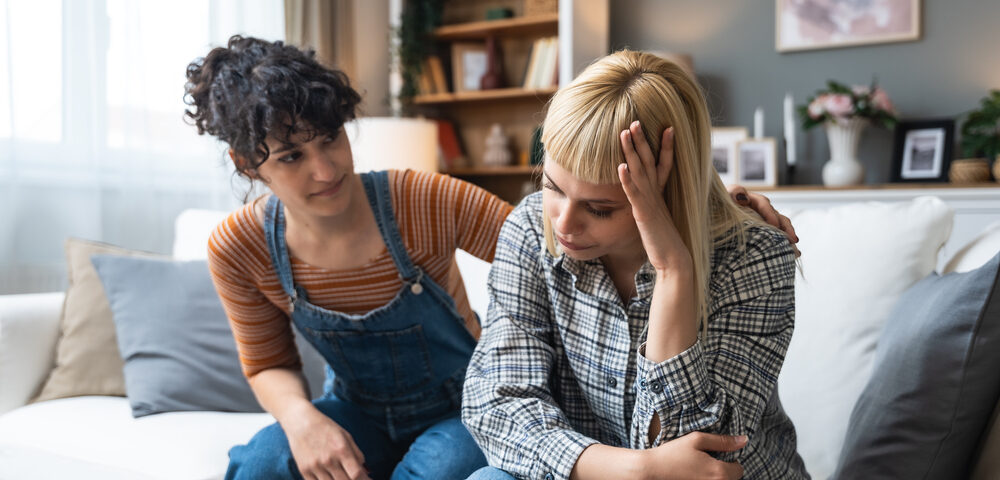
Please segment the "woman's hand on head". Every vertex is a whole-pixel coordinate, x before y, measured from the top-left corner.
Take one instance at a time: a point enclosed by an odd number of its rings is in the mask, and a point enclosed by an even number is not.
[[[747,443],[746,437],[739,437],[698,432],[692,432],[648,450],[643,451],[646,456],[644,468],[646,474],[642,477],[661,480],[712,479],[736,480],[742,478],[744,472],[741,464],[721,461],[714,458],[707,452],[732,452],[743,448]]]
[[[310,410],[306,408],[292,424],[282,426],[288,439],[292,455],[301,474],[305,480],[349,480],[370,479],[365,464],[364,456],[355,443],[352,436],[335,422],[314,407]]]
[[[774,208],[769,199],[765,196],[760,194],[747,191],[743,186],[737,185],[728,185],[727,188],[734,202],[741,206],[748,207],[758,213],[764,221],[771,225],[780,229],[785,233],[792,245],[797,258],[801,254],[795,244],[800,241],[789,218],[781,214]]]
[[[640,123],[636,121],[620,133],[620,140],[627,163],[618,166],[619,179],[630,203],[647,256],[652,266],[661,272],[670,270],[690,272],[692,268],[692,259],[675,226],[663,196],[664,189],[673,167],[673,128],[666,128],[662,134],[661,145],[658,159],[654,155],[644,137]]]

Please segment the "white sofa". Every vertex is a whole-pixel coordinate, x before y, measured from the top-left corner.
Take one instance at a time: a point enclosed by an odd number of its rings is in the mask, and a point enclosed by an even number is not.
[[[0,296],[0,480],[65,478],[88,479],[166,479],[177,480],[222,478],[227,462],[226,453],[231,446],[247,441],[257,430],[273,421],[266,413],[189,412],[165,413],[133,419],[126,397],[75,397],[26,405],[51,368],[58,336],[62,293],[37,294]],[[178,218],[173,257],[183,259],[204,257],[205,238],[223,213],[190,210]],[[487,302],[485,284],[488,265],[460,252],[459,261],[474,309],[484,314]],[[826,259],[834,254],[823,250],[824,243],[811,240],[809,231],[817,219],[805,212],[797,216],[803,254],[803,272],[807,278],[822,267],[811,259]],[[834,437],[843,436],[845,417],[798,427],[800,431],[800,451],[821,447],[824,442],[838,448],[838,438],[814,438],[816,429],[826,429]],[[986,217],[976,221],[978,230],[987,233],[977,246],[966,250],[962,260],[965,269],[1000,250],[1000,228],[988,227]],[[815,400],[802,397],[808,389],[797,392],[798,398],[786,398],[787,391],[804,381],[793,376],[809,374],[808,370],[793,372],[790,381],[783,371],[780,392],[793,421],[807,423],[797,410]],[[816,478],[827,478],[832,472],[829,458],[836,459],[836,452],[827,452],[825,459],[804,451],[807,466]],[[811,339],[802,337],[821,330],[805,327],[810,321],[800,313],[794,343],[809,344]],[[855,353],[844,351],[844,361],[850,365],[870,363],[871,349],[862,349]],[[906,285],[887,285],[886,292],[875,291],[870,294],[888,302]],[[870,241],[892,241],[894,225],[885,225],[886,230]],[[930,254],[930,269],[938,262],[938,250],[943,242],[938,242]],[[815,274],[804,290],[822,285],[825,280]],[[792,361],[802,362],[793,344],[785,370]],[[779,205],[786,213],[802,205],[778,201]],[[856,212],[874,208],[872,204],[855,204]],[[947,231],[936,233],[947,240],[951,226],[950,218]],[[810,311],[800,298],[799,312]],[[847,392],[845,402],[858,392]],[[840,292],[830,291],[831,298],[837,298]],[[1000,218],[1000,208],[990,212]],[[873,272],[883,266],[869,265]],[[877,342],[877,332],[868,341]],[[864,377],[854,383],[864,385]]]

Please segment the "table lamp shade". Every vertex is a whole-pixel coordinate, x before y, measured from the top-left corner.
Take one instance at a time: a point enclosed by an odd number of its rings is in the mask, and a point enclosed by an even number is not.
[[[355,120],[344,125],[351,144],[356,172],[392,169],[409,169],[434,172],[438,171],[438,152],[437,127],[435,122],[424,119],[392,117],[368,117]]]

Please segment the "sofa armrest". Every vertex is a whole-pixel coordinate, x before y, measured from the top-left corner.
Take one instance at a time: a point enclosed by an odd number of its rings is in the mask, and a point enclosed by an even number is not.
[[[59,336],[59,323],[64,294],[60,292],[47,293],[8,295],[0,295],[0,386],[0,414],[26,404],[39,388],[52,368],[55,357],[56,344]]]

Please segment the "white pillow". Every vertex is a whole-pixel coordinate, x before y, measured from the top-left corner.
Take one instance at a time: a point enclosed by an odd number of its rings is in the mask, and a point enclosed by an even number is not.
[[[779,380],[780,398],[798,433],[798,449],[809,472],[817,479],[826,479],[834,473],[852,408],[870,376],[874,351],[882,328],[892,307],[903,291],[933,271],[939,250],[950,235],[953,213],[941,200],[931,197],[921,197],[911,201],[891,204],[873,202],[852,204],[825,209],[807,210],[791,215],[800,243],[802,269],[796,280],[796,326]]]
[[[985,228],[983,232],[955,253],[943,269],[942,274],[967,272],[975,269],[983,265],[1000,251],[1000,222],[995,222]]]

